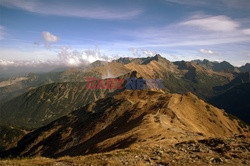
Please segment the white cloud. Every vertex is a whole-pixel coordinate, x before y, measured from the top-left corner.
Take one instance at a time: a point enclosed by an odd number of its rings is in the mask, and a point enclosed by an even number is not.
[[[205,55],[216,55],[216,56],[220,54],[211,50],[203,49],[203,48],[199,50],[199,52]]]
[[[142,57],[151,56],[155,56],[156,54],[156,52],[145,48],[136,48],[132,47],[128,49],[131,53],[132,51],[133,57]]]
[[[167,25],[159,27],[141,28],[136,29],[132,30],[122,30],[118,32],[128,36],[135,37],[133,42],[128,41],[124,42],[121,41],[118,46],[123,47],[128,47],[132,45],[135,47],[153,48],[174,47],[179,47],[183,46],[187,47],[194,46],[192,47],[203,46],[213,46],[233,43],[235,44],[246,43],[250,42],[250,38],[243,32],[248,33],[248,30],[242,31],[241,22],[237,22],[226,16],[214,16],[194,15],[188,19],[175,24]],[[202,25],[201,22],[205,22],[209,20],[218,26],[206,24]],[[191,23],[198,26],[188,26],[184,24],[191,24]],[[212,29],[210,30],[204,30],[203,28]],[[137,54],[135,49],[133,54]]]
[[[156,54],[156,52],[148,49],[142,49],[143,54],[149,56],[155,56]]]
[[[85,65],[93,62],[97,60],[108,61],[112,60],[113,58],[110,56],[108,56],[101,52],[98,46],[97,46],[93,49],[89,49],[81,51],[76,50],[72,50],[68,48],[64,47],[61,50],[58,54],[58,56],[60,63],[61,63],[68,66],[76,66]]]
[[[214,52],[213,51],[204,49],[200,49],[200,51],[199,49],[200,53],[207,54],[214,54]]]
[[[51,42],[57,42],[59,39],[59,37],[55,35],[52,34],[52,33],[45,31],[43,32],[42,33],[43,38],[46,43]]]
[[[139,49],[135,48],[130,48],[127,50],[131,51],[134,57],[140,57],[142,55],[139,53]]]
[[[243,29],[242,32],[247,35],[250,35],[250,28],[246,29]]]
[[[4,27],[0,25],[0,40],[4,39]]]
[[[203,0],[197,1],[199,0],[164,0],[167,2],[171,4],[177,4],[191,6],[196,6],[194,7],[201,6],[206,6],[206,8],[216,8],[222,10],[220,9],[224,7],[229,8],[233,8],[246,9],[250,9],[250,1],[248,0],[211,0],[207,1]]]
[[[0,59],[0,66],[13,66],[17,67],[24,66],[34,66],[34,67],[38,65],[49,64],[54,65],[52,64],[56,65],[53,62],[53,61],[36,60],[6,60]]]
[[[4,60],[0,59],[0,66],[4,66],[13,65],[14,63],[14,61]]]
[[[1,0],[1,1],[0,5],[13,8],[16,7],[14,8],[19,8],[24,10],[31,11],[39,5],[38,1],[36,0]]]
[[[6,60],[0,59],[0,77],[10,77],[23,75],[23,74],[32,72],[34,73],[39,72],[49,72],[55,69],[57,69],[63,67],[65,67],[56,61],[44,60]]]
[[[123,6],[123,8],[114,8],[101,6],[93,6],[83,5],[79,4],[75,5],[64,3],[59,2],[61,1],[55,1],[51,3],[45,3],[44,1],[40,0],[24,0],[26,1],[20,0],[1,0],[0,6],[1,5],[7,7],[20,9],[34,13],[37,13],[45,15],[65,16],[70,17],[79,17],[83,18],[100,19],[129,19],[134,17],[142,13],[142,9],[129,9],[125,10]]]
[[[209,31],[226,32],[228,32],[236,30],[240,25],[238,22],[234,21],[230,18],[226,16],[221,15],[219,16],[210,16],[198,18],[196,18],[201,16],[194,16],[194,19],[189,20],[181,23],[181,25],[191,26],[196,27]]]
[[[60,63],[61,63],[65,65],[72,66],[77,66],[81,64],[85,63],[82,58],[82,56],[80,52],[76,51],[72,51],[67,48],[63,47],[59,53],[58,52],[58,56]]]
[[[112,60],[113,58],[110,56],[108,56],[103,53],[102,54],[98,46],[97,46],[93,49],[88,49],[83,51],[83,59],[84,59],[91,63],[97,60],[108,61]]]
[[[56,49],[52,49],[48,50],[48,49],[33,50],[19,49],[8,49],[4,48],[0,49],[0,66],[34,66],[38,65],[43,66],[41,65],[62,66],[83,66],[93,62],[97,60],[108,61],[110,61],[114,59],[112,55],[109,56],[102,52],[101,51],[97,45],[95,48],[91,49],[76,50],[68,48],[69,47],[61,47]],[[25,59],[27,60],[22,60]]]

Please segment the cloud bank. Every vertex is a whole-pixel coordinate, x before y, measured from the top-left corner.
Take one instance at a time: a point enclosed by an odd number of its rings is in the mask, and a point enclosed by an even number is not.
[[[91,49],[82,50],[82,51],[77,50],[73,50],[67,47],[63,47],[56,53],[54,54],[58,57],[57,58],[53,60],[6,60],[0,59],[0,66],[5,67],[11,66],[16,67],[26,66],[30,66],[45,65],[53,67],[64,66],[71,67],[84,66],[89,64],[97,60],[108,61],[110,61],[114,59],[112,56],[108,56],[100,51],[99,47],[96,46],[95,48]],[[16,53],[20,53],[18,52],[13,52]],[[9,53],[7,52],[5,51],[5,53]]]

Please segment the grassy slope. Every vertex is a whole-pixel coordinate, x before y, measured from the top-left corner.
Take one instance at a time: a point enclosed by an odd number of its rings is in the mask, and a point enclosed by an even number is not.
[[[208,99],[211,96],[215,95],[215,91],[214,93],[213,88],[215,86],[226,84],[228,80],[226,78],[218,76],[219,75],[207,75],[203,73],[197,73],[196,78],[195,76],[196,81],[195,82],[193,81],[178,75],[171,73],[166,73],[164,77],[164,86],[168,89],[173,93],[178,93],[182,94],[187,92],[191,92],[195,94],[199,97],[204,99]]]
[[[250,97],[250,83],[246,83],[236,86],[222,94],[211,98],[209,101],[209,102],[218,107],[221,108],[225,109],[227,112],[236,116],[243,120],[249,124],[250,124],[249,112],[250,110],[250,105],[249,101]]]
[[[86,82],[68,82],[64,83],[54,83],[42,86],[38,88],[32,90],[7,102],[0,107],[0,119],[1,123],[8,124],[16,125],[30,128],[36,128],[46,124],[58,118],[67,114],[71,111],[83,106],[88,103],[95,100],[105,96],[105,94],[109,92],[108,90],[86,90]]]
[[[0,151],[5,150],[9,148],[14,146],[16,143],[25,133],[23,130],[17,128],[6,126],[1,125],[0,128]]]

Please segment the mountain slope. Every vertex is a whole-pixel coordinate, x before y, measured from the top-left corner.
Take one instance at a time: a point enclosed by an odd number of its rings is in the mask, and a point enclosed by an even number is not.
[[[243,120],[249,124],[250,124],[250,116],[249,118],[250,110],[250,105],[249,101],[250,97],[250,83],[248,82],[249,83],[244,83],[237,85],[221,94],[217,96],[213,97],[209,100],[209,102],[218,107],[223,109],[227,112],[238,117]]]
[[[132,71],[136,71],[138,77],[149,79],[163,79],[164,90],[174,93],[182,93],[191,92],[204,99],[207,99],[216,95],[218,91],[214,91],[214,87],[223,85],[229,82],[228,76],[205,68],[192,62],[186,62],[184,61],[172,63],[159,55],[153,57],[129,59],[121,59],[117,61],[109,62],[104,62],[98,61],[93,63],[89,66],[84,68],[75,68],[69,69],[63,72],[40,75],[33,74],[26,80],[21,80],[21,89],[16,95],[26,90],[32,85],[35,87],[42,83],[47,84],[36,89],[34,89],[1,105],[0,110],[1,115],[0,120],[1,124],[8,124],[29,127],[38,127],[45,125],[58,118],[65,115],[71,111],[81,107],[90,102],[103,97],[111,91],[109,90],[86,90],[86,77],[108,78],[112,77],[121,76]],[[3,87],[11,90],[2,92],[11,96],[11,92],[17,92],[10,86]],[[60,81],[62,83],[53,83],[56,81]],[[24,81],[28,81],[32,80],[26,84]],[[18,85],[15,82],[13,86]],[[124,65],[123,61],[126,62]],[[53,82],[50,84],[46,83]]]
[[[27,133],[25,130],[14,127],[0,125],[0,152],[3,152],[1,151],[6,150],[12,147],[16,146],[16,144],[22,137],[23,136]]]
[[[236,135],[229,138],[224,139],[220,138],[210,138],[195,140],[191,140],[177,143],[173,145],[160,144],[154,147],[149,146],[145,146],[136,148],[130,148],[115,150],[109,152],[93,154],[89,155],[72,157],[67,156],[56,158],[34,157],[11,159],[9,158],[0,160],[0,165],[14,165],[23,166],[46,165],[116,165],[159,165],[157,166],[166,165],[231,165],[246,165],[249,163],[249,159],[250,151],[249,153],[250,138],[243,135]]]
[[[201,65],[209,69],[212,69],[214,71],[219,72],[223,71],[226,72],[239,72],[239,69],[238,69],[229,63],[225,61],[221,62],[212,62],[206,59],[202,60],[204,61],[200,60],[195,60],[191,61],[197,64],[200,65]]]
[[[238,120],[231,120],[226,113],[214,107],[199,99],[194,95],[190,93],[182,95],[165,93],[161,91],[130,90],[126,90],[114,96],[105,98],[89,104],[78,110],[28,134],[22,138],[17,147],[5,153],[5,155],[11,154],[12,155],[27,156],[39,155],[53,157],[68,155],[73,156],[110,151],[116,149],[146,147],[153,147],[161,144],[168,145],[192,139],[199,139],[209,137],[229,137],[235,134],[244,133],[247,129],[240,127]]]
[[[212,88],[216,86],[221,86],[229,82],[234,77],[231,73],[217,72],[206,68],[201,65],[197,65],[196,63],[182,61],[173,63],[164,58],[159,55],[158,55],[144,59],[142,63],[136,63],[132,61],[124,65],[131,70],[137,71],[138,75],[139,75],[146,79],[162,79],[165,89],[166,89],[173,93],[181,93],[191,92],[195,94],[200,98],[207,99],[212,96],[216,95],[216,93]]]
[[[240,67],[239,70],[242,72],[249,72],[250,70],[250,63],[246,63],[246,64]]]
[[[24,127],[29,128],[35,128],[40,127],[49,123],[54,120],[67,114],[72,111],[85,105],[93,101],[103,98],[107,95],[113,95],[110,93],[115,91],[118,84],[118,82],[114,82],[114,89],[87,89],[87,82],[65,82],[63,83],[54,83],[42,86],[32,90],[9,101],[1,105],[0,106],[0,124],[12,125]],[[136,77],[136,72],[132,72],[121,76],[117,79],[123,79],[131,77]],[[102,81],[108,81],[105,79]]]
[[[241,84],[248,83],[250,82],[250,72],[243,72],[245,73],[240,73],[232,80],[228,83],[224,85],[220,86],[217,86],[213,88],[214,90],[218,91],[222,91],[222,92],[230,89],[231,88],[232,88]]]
[[[31,73],[25,76],[6,79],[0,82],[0,104],[12,99],[28,91],[33,88],[34,88],[47,84],[60,81],[60,73],[49,73],[51,72],[47,73],[37,74]]]
[[[7,102],[0,107],[0,119],[1,123],[35,128],[47,124],[52,121],[58,118],[67,114],[72,110],[79,108],[90,102],[105,96],[105,94],[109,93],[109,90],[87,90],[86,86],[87,86],[86,82],[70,82],[66,83],[56,83],[45,85],[30,91]]]
[[[24,93],[33,88],[39,87],[39,86],[56,82],[82,82],[86,81],[86,77],[109,78],[119,77],[120,76],[133,71],[137,71],[140,76],[147,79],[154,79],[159,78],[163,79],[166,87],[173,93],[184,93],[190,91],[202,98],[206,99],[214,95],[213,88],[215,86],[220,86],[228,82],[234,78],[234,72],[230,70],[214,71],[209,67],[200,62],[186,62],[184,61],[172,63],[158,54],[152,57],[140,58],[120,58],[111,62],[97,61],[87,66],[75,68],[71,68],[61,72],[37,74],[30,74],[24,77],[18,77],[0,82],[0,103],[3,103],[16,97]],[[217,64],[218,63],[208,61],[207,63]]]
[[[131,72],[131,70],[127,69],[123,64],[115,62],[102,62],[98,61],[93,63],[88,66],[74,68],[70,68],[66,70],[60,72],[36,73],[31,73],[25,76],[6,79],[2,79],[0,82],[0,104],[8,101],[32,89],[36,88],[40,86],[57,82],[86,82],[86,77],[107,78],[112,78],[120,76]]]
[[[164,73],[167,72],[173,72],[177,73],[178,71],[177,67],[172,63],[159,55],[157,55],[153,57],[149,57],[143,60],[142,64],[139,64],[132,61],[132,62],[125,65],[125,67],[133,71],[137,71],[137,73],[141,76],[146,79],[153,79],[162,78]]]

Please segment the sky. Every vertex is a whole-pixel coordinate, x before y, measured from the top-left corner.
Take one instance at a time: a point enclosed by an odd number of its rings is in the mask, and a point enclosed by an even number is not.
[[[250,0],[210,0],[208,1],[200,0],[94,0],[0,0],[0,65],[27,65],[50,64],[55,65],[62,64],[68,66],[77,66],[97,60],[109,60],[116,59],[120,57],[142,57],[153,56],[157,53],[171,61],[202,59],[207,59],[213,61],[227,61],[236,66],[244,65],[245,63],[250,62]]]

